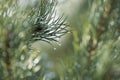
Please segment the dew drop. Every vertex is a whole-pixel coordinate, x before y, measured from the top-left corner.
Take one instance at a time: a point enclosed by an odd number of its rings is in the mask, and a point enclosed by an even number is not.
[[[52,48],[55,50],[56,50],[56,48]]]
[[[59,46],[62,46],[60,45],[62,44],[58,43]]]
[[[57,45],[60,46],[61,46],[61,43],[57,42]]]
[[[69,35],[71,32],[68,32]]]

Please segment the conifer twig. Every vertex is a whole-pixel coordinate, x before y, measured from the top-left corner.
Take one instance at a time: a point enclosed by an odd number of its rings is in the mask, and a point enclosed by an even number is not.
[[[31,11],[34,12],[30,14],[33,14],[30,16],[33,16],[29,19],[31,19],[29,23],[32,24],[31,32],[32,34],[32,41],[37,41],[39,40],[48,42],[51,41],[57,41],[57,39],[64,35],[64,34],[68,32],[67,25],[65,22],[66,18],[65,20],[64,16],[62,16],[60,17],[53,13],[55,13],[56,4],[55,0],[51,0],[53,1],[51,2],[48,0],[41,0],[41,3],[39,7]]]
[[[10,33],[9,30],[6,30],[4,34],[5,38],[4,46],[5,56],[5,62],[6,66],[7,74],[6,80],[12,80],[11,73],[12,75],[11,70],[11,66],[10,55],[9,51],[10,45],[9,46],[10,41],[9,36]]]
[[[89,42],[90,46],[89,44],[88,50],[89,54],[89,60],[88,58],[89,63],[91,63],[91,59],[94,54],[96,49],[101,36],[102,36],[105,30],[105,29],[107,22],[108,19],[113,9],[113,6],[115,2],[115,0],[111,0],[109,4],[109,6],[108,6],[103,14],[104,14],[101,19],[98,25],[98,28],[96,30],[96,35],[92,38],[91,39]],[[97,41],[94,41],[95,40]],[[95,42],[95,43],[94,44],[94,42]]]

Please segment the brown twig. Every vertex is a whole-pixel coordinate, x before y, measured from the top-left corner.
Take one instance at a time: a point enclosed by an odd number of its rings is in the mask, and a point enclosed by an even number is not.
[[[10,57],[9,47],[10,49],[9,41],[10,43],[9,33],[10,35],[9,30],[6,30],[4,34],[5,38],[4,46],[5,56],[5,61],[7,73],[7,77],[6,80],[12,80],[11,73],[11,66],[10,68],[11,64]]]
[[[115,0],[111,0],[107,8],[106,7],[104,14],[103,12],[103,16],[100,21],[98,25],[98,28],[96,30],[96,35],[92,38],[91,39],[89,42],[88,50],[89,54],[89,60],[88,58],[89,64],[91,64],[92,56],[95,55],[95,51],[97,47],[99,41],[105,30],[106,25],[109,17],[112,11]]]

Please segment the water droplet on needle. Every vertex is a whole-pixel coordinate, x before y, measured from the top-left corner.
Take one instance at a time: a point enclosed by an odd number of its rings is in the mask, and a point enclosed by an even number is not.
[[[60,45],[62,44],[58,43],[59,46],[62,46]]]
[[[53,49],[56,50],[56,48]]]

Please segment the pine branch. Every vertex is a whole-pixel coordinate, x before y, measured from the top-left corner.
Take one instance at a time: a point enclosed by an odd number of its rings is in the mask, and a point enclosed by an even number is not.
[[[88,48],[89,56],[88,60],[90,64],[91,63],[91,59],[93,55],[96,55],[94,54],[98,44],[102,35],[103,35],[106,28],[104,27],[108,27],[105,25],[109,22],[107,22],[109,17],[110,17],[110,15],[113,9],[113,6],[115,2],[115,0],[111,0],[109,3],[109,6],[107,6],[105,12],[104,12],[102,17],[98,25],[98,28],[96,30],[96,35],[92,38],[91,39],[89,42],[89,48],[88,46],[89,50]]]
[[[10,48],[10,44],[9,46],[10,41],[9,34],[10,36],[10,32],[7,28],[5,32],[4,31],[5,40],[4,44],[5,58],[5,62],[7,74],[6,80],[12,80],[12,76],[10,75],[12,75],[11,70],[11,59],[9,50]]]
[[[31,31],[32,37],[31,41],[36,41],[40,40],[48,42],[53,41],[57,41],[57,39],[61,37],[68,32],[67,25],[65,22],[66,18],[64,18],[64,16],[59,17],[55,14],[54,14],[55,12],[56,4],[55,0],[51,0],[53,1],[51,2],[48,0],[41,0],[40,6],[37,7],[39,8],[36,8],[32,9],[32,11],[30,15],[31,16],[30,19],[29,23],[32,25]]]

